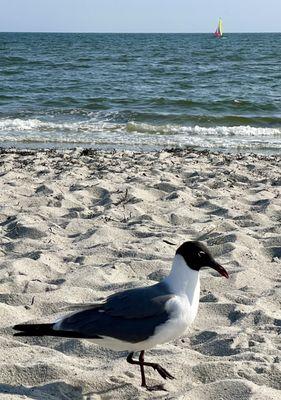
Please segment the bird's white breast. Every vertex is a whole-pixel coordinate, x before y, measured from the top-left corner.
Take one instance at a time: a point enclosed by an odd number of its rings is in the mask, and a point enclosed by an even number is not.
[[[109,337],[105,337],[93,341],[101,346],[119,351],[138,351],[150,349],[156,346],[173,340],[183,335],[186,330],[193,322],[197,314],[199,302],[200,288],[199,272],[190,268],[180,254],[175,256],[170,275],[164,281],[167,287],[169,294],[173,294],[173,297],[166,302],[165,309],[167,313],[167,320],[163,323],[155,328],[153,335],[144,341],[136,343],[130,343]]]

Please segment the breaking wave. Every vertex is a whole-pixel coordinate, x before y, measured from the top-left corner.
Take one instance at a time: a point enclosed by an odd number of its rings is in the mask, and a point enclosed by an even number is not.
[[[106,121],[99,121],[93,118],[86,121],[55,122],[37,119],[0,119],[0,144],[12,146],[21,143],[36,147],[52,143],[53,147],[82,145],[129,149],[136,148],[156,149],[174,146],[178,147],[187,146],[222,150],[239,151],[245,150],[254,151],[279,152],[281,148],[281,128],[267,128],[247,126],[221,126],[213,127],[168,125],[156,125],[131,121],[126,123],[117,123]]]

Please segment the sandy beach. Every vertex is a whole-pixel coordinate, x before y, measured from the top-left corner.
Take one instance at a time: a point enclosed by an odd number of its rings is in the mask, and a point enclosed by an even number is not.
[[[96,151],[92,150],[25,151],[1,149],[0,154],[0,226],[1,230],[0,263],[0,398],[4,400],[26,399],[55,400],[59,399],[84,400],[166,399],[211,400],[278,400],[281,395],[280,339],[281,325],[280,305],[281,295],[281,179],[280,170],[281,156],[231,155],[191,149],[145,153]],[[194,325],[183,337],[147,352],[147,359],[164,365],[177,379],[165,383],[166,391],[150,393],[140,387],[139,369],[126,363],[126,353],[119,353],[100,348],[84,340],[58,338],[13,338],[11,326],[28,321],[49,321],[78,303],[95,302],[118,290],[152,284],[162,279],[169,271],[176,247],[184,241],[194,239],[202,240],[231,275],[228,281],[211,270],[202,271],[199,313]],[[159,375],[148,369],[147,376],[151,385],[161,382]]]

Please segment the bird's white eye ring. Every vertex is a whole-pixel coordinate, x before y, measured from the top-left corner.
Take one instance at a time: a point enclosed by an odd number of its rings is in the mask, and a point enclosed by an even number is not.
[[[199,251],[198,256],[201,257],[205,255],[205,252],[201,251]]]

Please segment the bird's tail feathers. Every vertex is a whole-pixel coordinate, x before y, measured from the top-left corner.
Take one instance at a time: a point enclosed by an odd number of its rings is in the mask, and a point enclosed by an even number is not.
[[[48,323],[44,324],[23,324],[15,325],[13,328],[14,330],[19,331],[14,334],[14,336],[50,336],[54,335],[54,331],[53,328],[54,324],[52,323],[46,324]]]
[[[89,336],[89,335],[82,332],[71,331],[54,329],[55,323],[45,324],[20,324],[13,327],[14,331],[15,330],[19,332],[14,333],[14,336],[52,336],[56,337],[75,338],[88,338],[95,339],[100,338],[100,336],[93,334]]]

